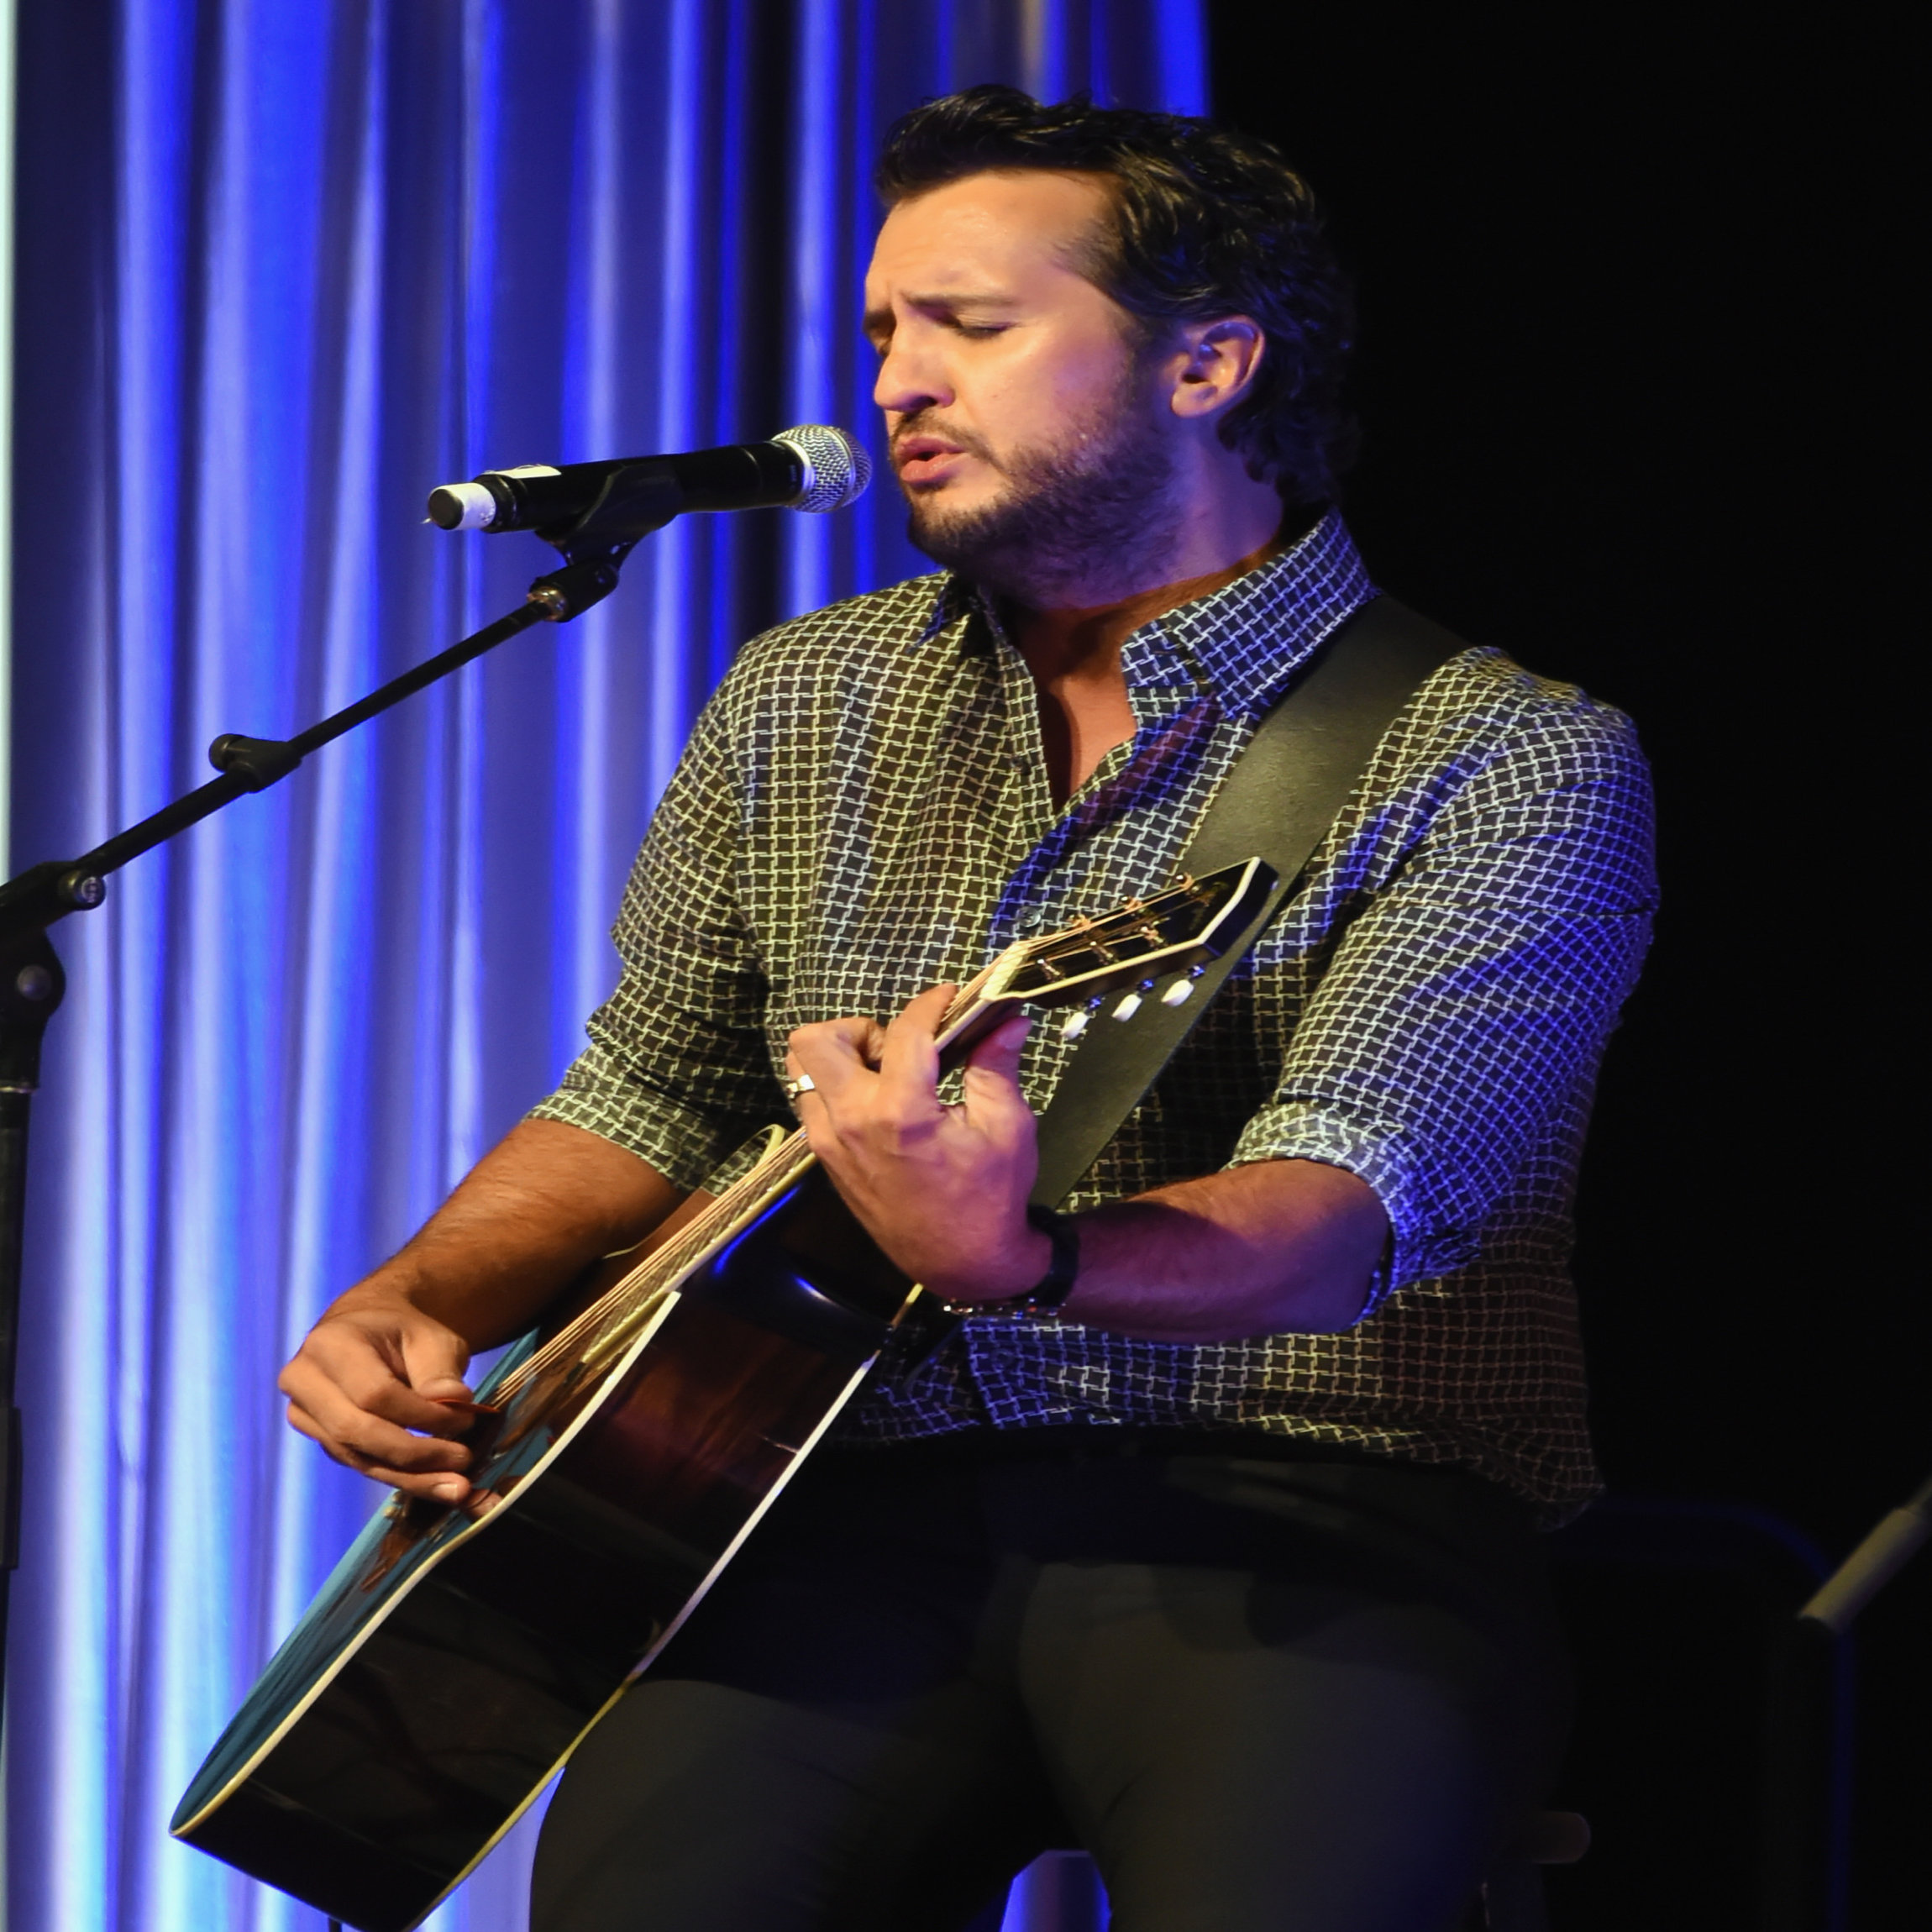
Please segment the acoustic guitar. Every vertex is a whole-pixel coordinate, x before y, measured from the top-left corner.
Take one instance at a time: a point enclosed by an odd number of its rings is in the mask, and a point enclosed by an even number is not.
[[[363,1932],[407,1932],[479,1863],[677,1629],[865,1379],[887,1338],[898,1331],[912,1371],[952,1331],[958,1318],[895,1269],[843,1206],[800,1131],[772,1127],[755,1168],[654,1246],[606,1262],[543,1327],[510,1347],[479,1389],[465,1440],[474,1452],[470,1501],[456,1508],[394,1494],[344,1556],[202,1765],[172,1819],[172,1834]],[[1195,979],[1257,916],[1274,875],[1256,858],[1006,949],[956,995],[940,1034],[949,1062],[1021,1005],[1070,1008],[1065,1030],[1077,1033],[1107,1008],[1123,1019],[1149,998],[1184,1002]]]

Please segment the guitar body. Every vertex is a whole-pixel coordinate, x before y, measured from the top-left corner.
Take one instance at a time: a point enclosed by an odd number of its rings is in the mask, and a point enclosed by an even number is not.
[[[365,1932],[400,1932],[417,1924],[503,1835],[606,1707],[668,1639],[853,1392],[913,1292],[869,1246],[816,1172],[785,1190],[744,1232],[670,1291],[601,1389],[583,1400],[537,1380],[501,1410],[496,1442],[475,1472],[480,1494],[496,1500],[475,1516],[414,1504],[373,1520],[281,1649],[181,1803],[174,1834]],[[803,1275],[816,1237],[844,1244],[844,1255]],[[482,1406],[530,1352],[524,1344],[478,1393]]]
[[[408,1932],[484,1857],[625,1687],[661,1650],[864,1380],[889,1335],[906,1329],[915,1363],[949,1333],[956,1318],[907,1281],[879,1251],[816,1168],[804,1135],[773,1129],[759,1164],[715,1200],[669,1222],[656,1243],[606,1264],[544,1330],[515,1346],[478,1391],[470,1431],[472,1498],[460,1509],[395,1496],[344,1557],[203,1764],[172,1819],[172,1834],[364,1932]],[[1016,943],[958,994],[938,1042],[953,1058],[1023,1005],[1072,1007],[1068,1032],[1081,1030],[1114,992],[1124,1021],[1165,981],[1164,1003],[1184,1004],[1200,971],[1263,909],[1273,874],[1253,859],[1049,936]]]

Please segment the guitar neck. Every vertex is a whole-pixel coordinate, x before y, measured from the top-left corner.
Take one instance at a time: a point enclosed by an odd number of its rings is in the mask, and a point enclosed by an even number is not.
[[[817,1162],[805,1131],[798,1127],[771,1144],[755,1166],[661,1246],[648,1255],[522,1363],[492,1394],[496,1399],[507,1399],[555,1362],[588,1349],[594,1340],[605,1353],[653,1309],[662,1295],[805,1178]],[[954,1066],[987,1030],[1015,1008],[980,996],[994,969],[990,966],[958,991],[942,1018],[937,1036],[942,1067]]]

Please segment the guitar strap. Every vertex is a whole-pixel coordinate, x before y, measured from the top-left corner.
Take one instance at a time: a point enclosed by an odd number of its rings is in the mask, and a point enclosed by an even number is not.
[[[1096,1016],[1039,1122],[1040,1168],[1031,1201],[1049,1208],[1060,1203],[1110,1141],[1203,1014],[1224,980],[1278,913],[1395,717],[1431,671],[1468,647],[1462,640],[1387,596],[1378,596],[1340,626],[1269,711],[1205,810],[1179,864],[1194,877],[1259,855],[1278,878],[1263,910],[1197,982],[1194,996],[1179,1009],[1148,999],[1123,1026]]]

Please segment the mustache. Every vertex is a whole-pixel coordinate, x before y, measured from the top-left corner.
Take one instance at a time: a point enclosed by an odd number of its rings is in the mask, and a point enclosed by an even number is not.
[[[890,451],[895,461],[901,444],[917,437],[932,437],[953,444],[963,453],[974,454],[996,468],[1003,467],[984,440],[968,432],[948,424],[942,418],[923,409],[903,418],[890,438]]]

